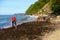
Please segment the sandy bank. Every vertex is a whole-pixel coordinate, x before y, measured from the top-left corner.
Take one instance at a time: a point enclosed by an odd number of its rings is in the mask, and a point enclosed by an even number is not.
[[[16,29],[13,27],[6,29],[4,29],[0,30],[0,40],[33,40],[39,37],[39,36],[44,36],[46,34],[44,33],[49,33],[50,31],[54,31],[55,29],[55,28],[53,23],[45,22],[39,22],[33,21],[35,22],[30,22],[24,23],[20,25],[17,25],[17,29]],[[38,39],[40,40],[41,38],[41,37]]]

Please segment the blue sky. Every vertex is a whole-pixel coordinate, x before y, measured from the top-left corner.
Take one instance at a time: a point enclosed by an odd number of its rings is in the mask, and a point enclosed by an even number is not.
[[[10,15],[16,13],[25,13],[25,12],[31,4],[32,4],[38,0],[0,0],[0,15]]]

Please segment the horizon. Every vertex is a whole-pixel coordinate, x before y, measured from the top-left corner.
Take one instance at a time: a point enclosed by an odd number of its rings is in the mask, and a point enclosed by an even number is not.
[[[15,13],[13,14],[0,14],[1,15],[15,15],[22,14],[26,14],[24,13]]]
[[[0,0],[0,15],[12,15],[16,13],[25,13],[25,12],[29,7],[30,5],[35,3],[37,0]]]

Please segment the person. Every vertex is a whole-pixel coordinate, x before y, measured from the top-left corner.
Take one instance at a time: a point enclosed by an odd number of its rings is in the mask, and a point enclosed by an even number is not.
[[[12,27],[18,28],[16,26],[16,17],[12,17]]]

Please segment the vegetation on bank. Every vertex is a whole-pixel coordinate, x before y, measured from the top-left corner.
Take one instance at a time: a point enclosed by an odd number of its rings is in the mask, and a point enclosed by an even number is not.
[[[33,4],[27,9],[26,14],[34,14],[38,12],[36,11],[38,11],[48,2],[50,1],[48,0],[39,0]]]
[[[50,4],[46,6],[52,5],[50,6],[52,11],[53,11],[51,14],[59,15],[60,13],[60,0],[39,0],[33,4],[26,10],[26,14],[37,14],[38,11],[42,9],[40,8],[43,8],[46,4],[50,2]]]
[[[60,0],[52,0],[52,7],[51,5],[53,12],[52,14],[59,15],[60,15]]]

